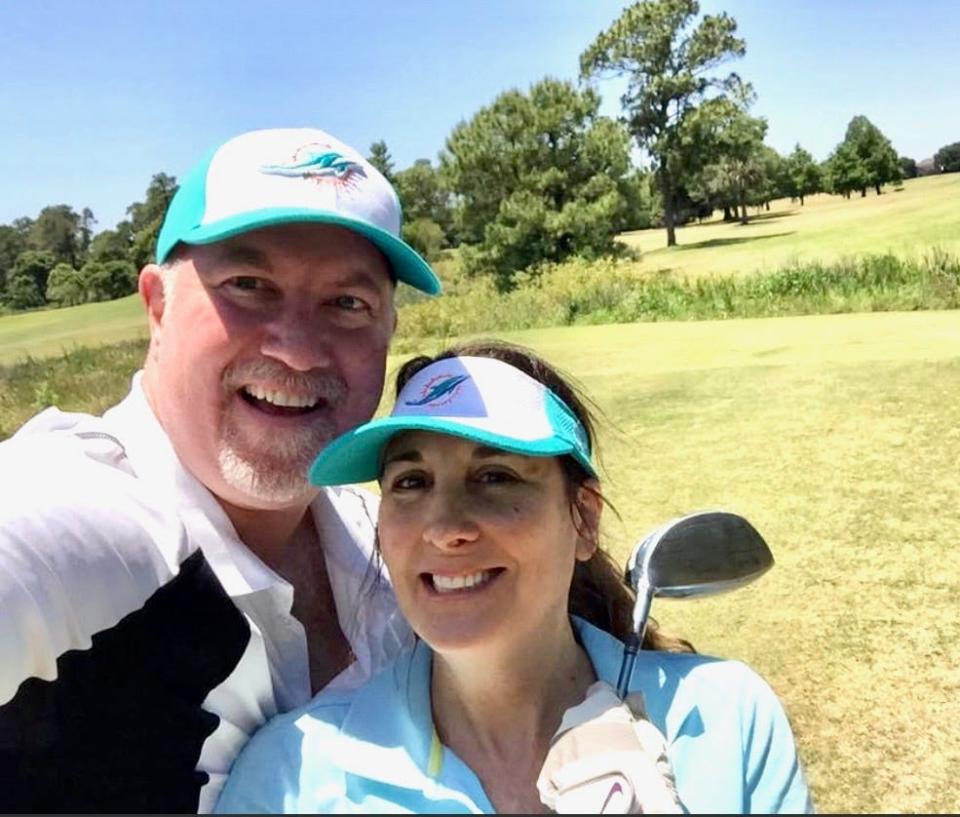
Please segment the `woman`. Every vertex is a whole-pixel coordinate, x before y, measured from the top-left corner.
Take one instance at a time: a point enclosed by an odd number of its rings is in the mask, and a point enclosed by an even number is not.
[[[355,691],[322,693],[306,708],[278,717],[253,738],[233,768],[217,810],[229,812],[536,812],[556,803],[541,776],[552,742],[581,710],[615,685],[632,602],[612,562],[597,547],[603,499],[592,458],[593,424],[584,403],[556,371],[528,350],[496,342],[462,346],[434,358],[416,358],[400,370],[394,411],[328,444],[311,469],[311,480],[318,486],[380,480],[379,547],[401,609],[419,638],[416,645],[370,682]],[[772,690],[745,665],[663,648],[685,648],[652,628],[633,675],[630,689],[642,695],[649,720],[665,736],[680,801],[688,811],[772,813],[812,809],[787,720]]]

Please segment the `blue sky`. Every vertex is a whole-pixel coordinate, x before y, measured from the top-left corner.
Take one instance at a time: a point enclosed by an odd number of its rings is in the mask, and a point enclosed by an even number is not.
[[[364,151],[376,139],[386,139],[398,170],[421,157],[435,159],[452,127],[509,87],[524,88],[546,75],[576,80],[579,54],[626,4],[607,0],[410,0],[394,1],[260,0],[161,0],[3,0],[0,13],[0,223],[35,214],[48,203],[92,208],[100,229],[114,226],[130,202],[141,199],[152,174],[161,170],[180,177],[206,149],[239,132],[257,127],[317,125]],[[920,160],[960,137],[960,1],[951,0],[701,0],[704,12],[728,11],[736,20],[747,45],[747,57],[728,64],[754,85],[758,98],[752,112],[769,120],[768,143],[784,154],[798,141],[819,159],[826,158],[855,114],[865,114],[886,133],[899,153]],[[610,80],[600,84],[606,114],[617,115],[620,84]]]

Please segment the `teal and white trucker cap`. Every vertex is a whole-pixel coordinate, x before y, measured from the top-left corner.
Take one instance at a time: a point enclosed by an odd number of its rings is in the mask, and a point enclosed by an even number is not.
[[[426,261],[401,239],[401,208],[397,194],[385,177],[355,150],[320,129],[257,129],[234,137],[213,150],[185,176],[169,206],[157,241],[157,263],[163,263],[178,243],[207,245],[257,228],[288,223],[312,222],[348,228],[371,241],[387,258],[397,279],[432,295],[441,292],[440,282]]]
[[[591,475],[596,476],[586,433],[576,416],[562,400],[544,385],[513,366],[496,359],[464,356],[439,360],[418,371],[402,389],[389,416],[373,420],[342,435],[327,445],[311,465],[309,480],[318,486],[368,482],[380,476],[383,452],[390,440],[398,433],[411,430],[427,431],[459,437],[513,453],[536,457],[573,456]]]

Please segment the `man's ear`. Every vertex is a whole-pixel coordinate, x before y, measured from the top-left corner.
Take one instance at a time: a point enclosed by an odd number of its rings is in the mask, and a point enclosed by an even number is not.
[[[573,518],[577,533],[576,558],[580,561],[587,561],[593,556],[599,546],[599,532],[603,503],[599,483],[591,478],[578,487],[573,508]]]
[[[161,325],[165,306],[163,271],[158,265],[150,263],[143,267],[140,273],[138,285],[138,290],[147,312],[151,339],[155,340]]]

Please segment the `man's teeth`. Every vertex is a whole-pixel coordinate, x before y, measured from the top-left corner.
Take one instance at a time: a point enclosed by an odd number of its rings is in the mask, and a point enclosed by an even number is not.
[[[481,571],[476,573],[457,576],[450,576],[432,575],[434,589],[440,593],[454,592],[460,590],[468,589],[484,583],[490,579],[491,575],[491,571]]]
[[[313,407],[319,401],[315,398],[303,395],[295,395],[276,390],[267,389],[254,385],[244,386],[244,391],[256,399],[265,401],[277,406],[283,407],[304,408]]]

